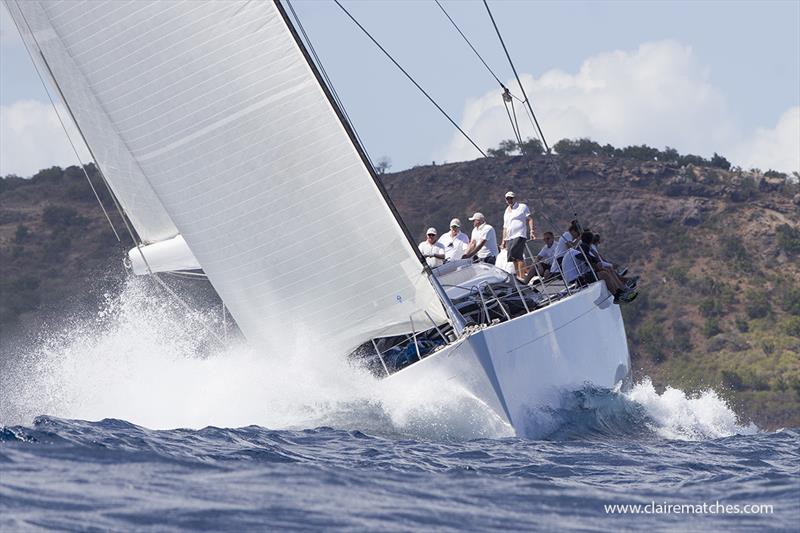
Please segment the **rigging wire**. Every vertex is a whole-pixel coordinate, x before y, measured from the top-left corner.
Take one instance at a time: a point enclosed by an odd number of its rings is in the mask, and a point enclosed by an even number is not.
[[[392,62],[423,94],[447,119],[469,142],[484,157],[489,157],[469,136],[447,113],[420,85],[392,56],[358,21],[338,0],[334,0],[335,3],[356,25]]]
[[[492,76],[502,88],[506,91],[508,90],[504,84],[486,62],[463,32],[441,4],[439,0],[434,0],[437,5],[454,27]]]
[[[498,27],[490,9],[487,0],[483,0],[484,5],[491,20],[509,63],[511,67],[524,98],[524,101],[533,118],[536,127],[547,154],[551,152],[531,105],[530,101],[526,93],[523,85]],[[561,185],[563,191],[573,213],[574,219],[579,219],[578,214],[570,195],[568,191],[564,185],[564,181],[561,177],[560,172],[560,166],[556,163],[558,180]]]
[[[524,100],[511,93],[510,91],[490,67],[472,43],[445,9],[439,0],[434,0],[443,13],[463,39],[503,90],[503,99],[509,119],[512,125],[521,152],[523,152],[521,131],[515,114],[513,121],[508,109],[508,96],[522,103],[530,122],[535,136],[539,136],[536,126],[530,114],[524,104]]]
[[[521,91],[524,98],[524,103],[527,105],[534,120],[536,128],[538,131],[545,148],[549,153],[549,147],[545,139],[544,135],[532,109],[531,105],[517,71],[514,65],[504,41],[487,2],[487,0],[483,0],[483,1],[501,44],[514,74]]]
[[[313,57],[315,62],[318,66],[323,77],[332,94],[337,105],[341,110],[351,129],[355,135],[362,149],[373,168],[375,167],[373,159],[369,154],[364,143],[354,125],[334,86],[325,69],[323,64],[316,51],[299,17],[295,11],[291,0],[285,0],[299,29],[304,38]]]

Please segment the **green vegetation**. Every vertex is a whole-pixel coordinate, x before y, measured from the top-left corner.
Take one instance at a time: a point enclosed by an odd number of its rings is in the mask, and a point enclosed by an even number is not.
[[[787,224],[783,224],[777,228],[777,232],[778,242],[781,248],[788,253],[793,255],[800,252],[800,229],[791,227]]]

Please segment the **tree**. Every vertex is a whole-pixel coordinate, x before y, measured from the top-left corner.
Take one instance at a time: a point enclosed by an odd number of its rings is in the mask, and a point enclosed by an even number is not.
[[[528,138],[522,143],[521,147],[523,154],[529,156],[542,154],[544,151],[544,147],[541,141],[537,139],[532,138]]]
[[[508,139],[500,142],[497,148],[493,149],[488,149],[487,154],[492,157],[501,157],[513,155],[517,153],[519,149],[519,147],[515,140]]]
[[[386,173],[391,167],[391,159],[385,156],[380,158],[377,162],[375,166],[375,170],[378,175],[382,175]]]
[[[731,163],[724,157],[715,152],[711,160],[711,165],[717,168],[720,168],[728,171],[731,167]]]
[[[563,139],[557,142],[553,147],[556,152],[561,155],[594,155],[602,152],[603,148],[597,143],[588,138],[582,138],[580,139]]]

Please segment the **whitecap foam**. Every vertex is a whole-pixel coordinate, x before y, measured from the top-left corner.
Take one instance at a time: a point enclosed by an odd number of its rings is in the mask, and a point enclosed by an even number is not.
[[[649,420],[647,422],[651,429],[664,438],[682,440],[701,440],[726,437],[739,434],[753,434],[760,431],[755,424],[742,425],[736,414],[719,394],[711,388],[691,396],[684,391],[667,386],[662,394],[658,394],[649,377],[634,385],[625,396],[643,407]]]

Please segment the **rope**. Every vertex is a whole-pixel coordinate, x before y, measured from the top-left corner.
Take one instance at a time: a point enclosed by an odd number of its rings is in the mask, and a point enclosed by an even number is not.
[[[330,89],[336,103],[342,112],[350,126],[367,158],[374,169],[374,163],[356,129],[350,117],[325,69],[323,64],[318,55],[296,12],[290,0],[285,0],[299,29],[304,38],[313,57],[327,85]]]
[[[117,241],[121,243],[121,239],[90,178],[83,162],[60,114],[53,98],[48,89],[43,76],[35,60],[26,40],[22,38],[22,41],[47,96],[62,128],[76,158],[80,164],[81,168],[98,203]],[[32,38],[37,45],[36,38],[32,31],[28,22],[18,5],[17,9],[25,23]],[[11,17],[21,36],[22,32],[15,19]]]
[[[469,142],[484,157],[488,156],[469,136],[419,84],[388,52],[354,17],[338,0],[333,0],[336,4],[356,25],[392,62],[423,94],[447,119]]]

